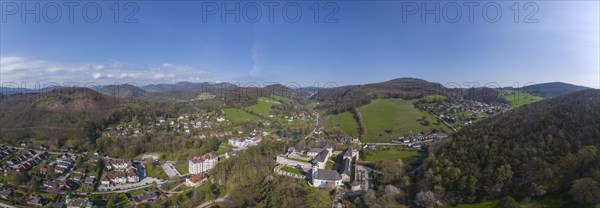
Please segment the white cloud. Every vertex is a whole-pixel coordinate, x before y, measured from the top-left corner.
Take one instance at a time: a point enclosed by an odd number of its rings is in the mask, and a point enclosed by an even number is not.
[[[259,76],[261,74],[262,66],[260,61],[263,55],[261,52],[261,48],[259,43],[255,41],[252,46],[251,51],[251,56],[252,64],[250,72],[249,71],[250,76],[255,77]]]
[[[9,57],[0,57],[0,76],[3,83],[9,82],[20,83],[77,82],[87,82],[91,81],[101,84],[130,83],[146,84],[157,83],[170,83],[184,81],[208,80],[209,73],[208,72],[189,65],[181,65],[166,63],[154,66],[142,67],[134,67],[130,64],[124,62],[114,61],[112,63],[100,64],[96,63],[74,64],[65,64],[42,60],[29,59],[24,57],[11,56]]]

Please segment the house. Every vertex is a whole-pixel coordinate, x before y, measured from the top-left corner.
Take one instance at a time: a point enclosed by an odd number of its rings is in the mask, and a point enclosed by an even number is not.
[[[127,182],[132,183],[139,182],[140,180],[140,179],[136,170],[137,169],[130,168],[132,169],[128,169],[127,174]]]
[[[65,198],[65,203],[67,207],[67,208],[71,208],[90,207],[90,208],[94,206],[92,201],[87,198],[73,198],[69,193]]]
[[[78,168],[75,172],[74,170],[75,173],[83,175],[86,174],[86,169],[84,168]]]
[[[225,156],[228,160],[230,158],[238,155],[238,151],[234,150],[230,151],[226,153],[225,152]]]
[[[105,175],[102,175],[100,180],[100,184],[106,186],[110,185],[110,180],[107,175],[108,174],[103,174]]]
[[[244,139],[240,138],[232,138],[228,140],[228,142],[229,144],[237,147],[241,147],[245,146]]]
[[[41,196],[39,195],[33,195],[27,200],[27,204],[37,206],[44,206],[47,202],[48,201]]]
[[[256,144],[261,142],[262,140],[262,136],[258,135],[252,138],[251,139],[252,142]]]
[[[56,167],[55,168],[54,172],[60,174],[65,173],[67,169],[63,167],[58,166]]]
[[[154,192],[149,192],[151,193],[143,194],[132,197],[134,204],[138,205],[152,202],[158,199],[158,195]]]
[[[59,184],[59,187],[63,189],[70,190],[76,190],[79,186],[80,185],[76,182],[68,179],[63,181],[62,180]]]
[[[203,172],[207,172],[215,166],[218,161],[218,156],[213,152],[211,152],[206,154],[201,157],[197,156],[193,157],[192,160],[188,160],[188,165],[189,173],[193,174],[197,174]]]
[[[93,184],[95,181],[95,177],[93,176],[88,176],[84,179],[84,183],[89,185],[93,185]]]
[[[59,185],[58,182],[52,181],[44,181],[43,184],[43,186],[51,189],[58,188]]]
[[[186,179],[186,185],[190,187],[197,187],[204,183],[207,179],[207,177],[204,173],[200,173]]]
[[[11,199],[14,193],[14,190],[12,189],[4,189],[0,191],[0,198],[7,200]]]
[[[110,159],[105,162],[105,166],[108,170],[115,169],[126,169],[129,167],[133,167],[133,162],[130,160],[124,160],[120,159],[118,160]]]

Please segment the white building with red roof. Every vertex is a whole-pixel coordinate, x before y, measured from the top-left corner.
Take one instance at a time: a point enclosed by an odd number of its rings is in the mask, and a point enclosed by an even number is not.
[[[218,161],[218,157],[214,152],[210,152],[200,157],[201,156],[196,156],[192,158],[192,159],[188,161],[188,165],[189,173],[191,174],[206,173],[216,165]]]

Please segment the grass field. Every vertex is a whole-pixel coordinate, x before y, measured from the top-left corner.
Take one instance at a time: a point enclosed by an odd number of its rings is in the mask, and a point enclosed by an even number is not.
[[[303,175],[298,169],[292,167],[284,166],[280,168],[282,169],[280,170],[296,174]]]
[[[271,107],[274,105],[281,104],[279,103],[281,102],[266,98],[259,98],[258,103],[247,108],[250,110],[256,113],[264,115],[268,115],[271,110]]]
[[[528,104],[543,100],[543,98],[538,96],[532,95],[528,93],[519,91],[507,90],[500,90],[502,97],[509,101],[511,103],[511,107],[512,109]]]
[[[325,125],[329,128],[333,128],[337,127],[339,128],[345,133],[353,137],[358,137],[359,135],[359,125],[350,112],[344,112],[344,113],[333,115],[328,116],[327,121],[326,119]]]
[[[436,101],[443,100],[447,98],[446,96],[434,94],[435,95],[429,95],[422,98],[420,99],[427,102],[431,102]]]
[[[218,155],[224,154],[232,150],[232,148],[231,147],[227,145],[221,144],[219,147],[219,148],[215,153]]]
[[[147,176],[162,179],[168,179],[168,177],[164,171],[161,166],[156,165],[147,163],[145,167],[146,167],[146,170]]]
[[[188,174],[189,172],[188,163],[184,162],[177,162],[179,163],[174,163],[173,165],[177,170],[180,174],[185,175],[183,174]]]
[[[248,113],[242,110],[234,108],[226,108],[228,109],[224,109],[225,113],[228,117],[231,122],[236,123],[240,123],[246,121],[258,121],[261,119],[260,118],[254,115]]]
[[[425,152],[410,151],[404,150],[399,150],[392,149],[388,150],[384,150],[378,151],[374,153],[371,155],[365,155],[365,160],[368,161],[374,161],[384,159],[391,160],[395,160],[400,159],[406,164],[413,164],[417,163],[427,156],[426,155]]]
[[[375,99],[370,104],[360,107],[359,110],[361,112],[367,131],[365,138],[360,138],[364,142],[388,142],[392,139],[405,135],[414,135],[423,132],[428,132],[435,128],[441,128],[450,133],[450,129],[442,123],[436,125],[437,119],[432,115],[424,111],[419,110],[414,107],[413,102],[400,99]],[[423,117],[423,116],[431,123],[427,126],[423,125],[417,120]]]

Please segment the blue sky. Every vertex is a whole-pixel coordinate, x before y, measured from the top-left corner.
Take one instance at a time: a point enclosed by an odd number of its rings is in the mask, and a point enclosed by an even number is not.
[[[514,22],[514,2],[499,2],[500,19],[492,24],[496,7],[488,7],[485,19],[483,8],[489,1],[479,3],[473,10],[473,22],[469,22],[469,10],[462,2],[458,2],[463,16],[454,23],[450,22],[458,11],[446,1],[411,2],[375,1],[337,1],[330,5],[320,1],[318,21],[314,22],[314,10],[310,8],[316,1],[281,1],[274,7],[273,22],[269,22],[268,7],[261,1],[228,1],[224,3],[208,1],[143,1],[127,8],[123,1],[98,1],[102,15],[96,23],[87,22],[82,14],[85,1],[74,7],[73,23],[69,19],[67,6],[60,4],[62,16],[54,23],[50,22],[56,15],[56,8],[44,1],[13,2],[4,0],[0,5],[0,78],[3,83],[25,83],[29,88],[38,83],[95,83],[99,84],[130,83],[141,85],[156,83],[219,81],[246,83],[297,83],[303,86],[332,82],[341,85],[377,82],[402,77],[415,77],[445,84],[451,82],[468,85],[474,82],[484,85],[517,86],[532,83],[559,81],[600,88],[600,42],[599,1],[545,1],[530,5],[517,1],[519,10],[518,23]],[[240,22],[234,22],[234,15],[226,15],[227,21],[221,21],[221,10],[233,8],[237,2],[241,6]],[[35,3],[40,3],[40,22],[36,24],[34,15],[25,15],[26,19],[22,21],[22,10],[34,8]],[[437,2],[439,6],[440,21],[436,23],[434,14],[425,15],[425,22],[421,18],[423,8],[432,10]],[[122,20],[135,8],[139,9],[133,17],[138,23],[126,23]],[[245,21],[256,16],[255,5],[259,5],[262,16],[256,23]],[[296,2],[303,13],[296,23],[288,22],[295,16]],[[538,23],[524,23],[524,19],[536,8],[538,12],[530,19],[537,19]],[[115,12],[110,6],[119,2],[119,16],[117,24],[113,21]],[[87,17],[91,19],[95,16],[94,7],[87,7]],[[325,18],[335,7],[338,11],[326,23]],[[206,11],[212,4],[218,10],[215,15]],[[416,5],[418,10],[414,15],[408,11]],[[286,17],[282,8],[287,5]],[[14,4],[19,11],[13,12]]]

